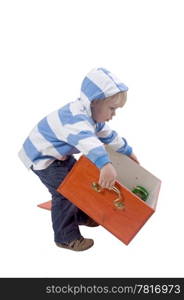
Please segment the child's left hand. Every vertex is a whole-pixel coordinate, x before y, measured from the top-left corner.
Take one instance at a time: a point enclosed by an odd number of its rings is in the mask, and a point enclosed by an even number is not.
[[[137,163],[140,164],[140,163],[137,158],[135,154],[133,152],[129,157]]]

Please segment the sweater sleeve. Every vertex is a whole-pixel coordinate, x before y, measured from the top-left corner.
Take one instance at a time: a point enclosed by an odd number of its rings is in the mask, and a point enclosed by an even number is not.
[[[117,132],[113,130],[105,123],[101,123],[97,130],[97,135],[102,143],[107,144],[115,151],[129,156],[133,151],[132,147],[128,145],[128,144],[125,138],[120,136]]]
[[[69,144],[73,146],[81,152],[89,159],[99,168],[102,168],[103,166],[111,161],[102,141],[100,141],[96,134],[94,127],[87,121],[81,116],[80,115],[77,122],[73,124],[66,124],[64,127],[64,136],[65,136],[64,140]]]

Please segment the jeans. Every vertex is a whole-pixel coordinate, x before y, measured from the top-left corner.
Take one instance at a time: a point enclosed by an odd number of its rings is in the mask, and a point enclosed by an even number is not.
[[[59,160],[56,160],[50,165],[45,169],[41,170],[35,170],[31,166],[31,170],[39,177],[42,182],[48,189],[52,196],[52,207],[51,209],[52,225],[54,232],[54,241],[58,243],[66,243],[72,241],[81,237],[81,234],[78,225],[86,221],[88,217],[85,213],[78,208],[71,202],[62,195],[56,191],[58,187],[72,168],[76,161],[73,155],[70,155],[67,159],[63,161]]]

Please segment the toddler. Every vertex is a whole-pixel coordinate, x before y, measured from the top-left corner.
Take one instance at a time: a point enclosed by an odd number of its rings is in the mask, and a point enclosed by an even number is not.
[[[52,197],[52,205],[51,214],[54,233],[54,240],[57,246],[76,251],[82,251],[90,248],[94,243],[93,239],[84,238],[80,233],[79,225],[84,225],[94,227],[99,225],[67,199],[56,191],[58,187],[72,168],[76,161],[74,154],[80,152],[93,162],[100,171],[99,183],[102,188],[111,189],[115,182],[117,175],[116,171],[103,144],[108,144],[115,151],[127,155],[132,159],[138,163],[139,162],[132,149],[128,144],[125,138],[120,136],[117,132],[111,129],[107,124],[115,115],[116,110],[124,106],[127,99],[127,86],[123,83],[113,74],[104,68],[94,68],[85,77],[81,85],[80,98],[68,103],[45,117],[34,127],[25,141],[19,153],[20,158],[26,167],[34,172],[48,189]]]

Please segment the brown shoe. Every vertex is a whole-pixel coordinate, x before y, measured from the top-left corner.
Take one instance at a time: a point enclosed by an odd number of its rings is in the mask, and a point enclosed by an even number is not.
[[[95,227],[99,226],[99,224],[95,222],[92,218],[89,217],[85,222],[81,223],[79,223],[79,225],[83,225],[91,227]]]
[[[56,243],[57,246],[63,248],[69,249],[75,251],[83,251],[88,249],[93,246],[94,242],[92,239],[88,239],[81,237],[82,238],[69,242],[71,243]]]

